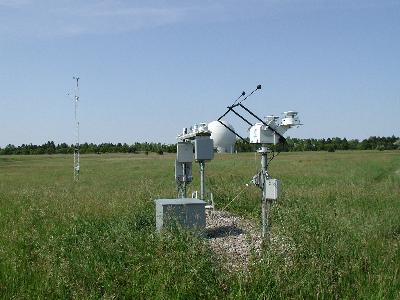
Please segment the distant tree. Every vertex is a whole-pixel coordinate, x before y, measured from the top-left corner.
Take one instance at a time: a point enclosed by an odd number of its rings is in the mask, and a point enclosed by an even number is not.
[[[249,145],[249,139],[246,139],[246,141],[244,141],[240,139],[238,139],[237,141],[236,139],[235,147],[236,151],[241,152],[250,152],[252,151],[252,147],[250,143]]]
[[[330,152],[335,152],[335,148],[331,143],[329,146],[328,144],[327,151]]]
[[[397,149],[400,149],[400,139],[397,140],[397,141],[393,143],[395,147],[396,145]]]
[[[14,145],[10,144],[9,144],[3,149],[3,153],[2,154],[10,155],[11,154],[15,154],[15,151],[16,147]]]
[[[341,150],[349,150],[350,147],[348,142],[346,138],[344,138],[341,143]]]

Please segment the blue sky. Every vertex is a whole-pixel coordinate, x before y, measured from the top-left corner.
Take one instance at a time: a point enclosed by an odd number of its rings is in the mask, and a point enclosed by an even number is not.
[[[74,138],[73,101],[65,95],[73,90],[73,76],[79,74],[81,87],[80,117],[82,142],[115,142],[156,141],[172,143],[183,127],[216,119],[243,90],[250,92],[258,83],[264,88],[246,102],[251,109],[263,116],[280,113],[286,110],[297,110],[304,126],[287,132],[292,137],[331,137],[364,138],[374,135],[384,136],[399,135],[400,95],[400,1],[339,0],[335,1],[298,0],[240,1],[233,0],[195,1],[91,1],[0,0],[0,145],[45,142],[49,140],[72,143]],[[232,117],[228,119],[241,134],[245,134],[246,126]]]

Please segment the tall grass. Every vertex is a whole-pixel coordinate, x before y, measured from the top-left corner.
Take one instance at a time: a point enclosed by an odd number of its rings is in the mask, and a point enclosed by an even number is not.
[[[67,156],[20,156],[0,157],[0,297],[28,299],[35,298],[133,298],[137,299],[240,298],[246,299],[281,298],[400,298],[400,174],[400,152],[283,153],[271,163],[270,174],[283,182],[283,193],[280,201],[271,208],[272,234],[281,245],[278,252],[276,245],[266,246],[262,258],[255,259],[249,272],[229,273],[216,264],[212,254],[202,239],[180,229],[160,235],[155,233],[154,199],[175,197],[176,193],[173,175],[173,155],[89,155],[83,157],[80,183],[73,183],[71,158]],[[218,155],[206,168],[208,186],[214,193],[217,207],[223,207],[244,188],[259,167],[259,158],[254,159],[254,154]],[[249,188],[227,208],[258,223],[260,211],[259,192],[254,186]],[[190,188],[195,189],[198,184],[198,175]]]

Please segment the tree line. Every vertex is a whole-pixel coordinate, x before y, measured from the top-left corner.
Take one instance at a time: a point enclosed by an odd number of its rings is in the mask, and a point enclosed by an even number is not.
[[[337,150],[389,150],[400,149],[400,138],[393,136],[389,137],[380,137],[372,136],[367,139],[362,140],[354,139],[347,140],[346,138],[341,138],[337,137],[333,138],[328,138],[316,139],[312,138],[308,139],[290,138],[291,137],[286,138],[286,143],[276,146],[272,146],[273,150],[286,151],[326,151],[333,152]],[[254,151],[254,146],[243,141],[238,141],[236,145],[236,150],[239,152],[250,152]]]
[[[400,138],[393,136],[389,137],[379,137],[373,136],[363,140],[353,139],[348,140],[345,138],[307,139],[292,138],[288,137],[283,145],[276,146],[272,146],[273,150],[286,151],[328,151],[332,152],[338,150],[387,150],[400,149]],[[84,143],[80,145],[80,153],[84,154],[89,153],[95,153],[99,154],[106,153],[148,153],[152,152],[160,154],[167,153],[176,153],[176,144],[148,143],[147,142],[141,143],[137,142],[133,144],[121,143],[103,143],[99,144],[89,143]],[[0,148],[0,155],[26,155],[49,154],[73,154],[75,146],[64,143],[56,144],[52,141],[49,141],[41,145],[23,144],[19,146],[15,146],[10,144],[3,148]],[[236,150],[239,152],[252,152],[257,147],[240,140],[236,142]]]
[[[176,152],[176,144],[146,143],[148,142],[140,143],[137,142],[129,145],[126,143],[100,143],[102,144],[86,143],[80,144],[79,150],[81,154],[92,153],[96,154],[109,153],[145,153],[154,152],[162,155],[165,152]],[[19,146],[15,146],[10,144],[3,148],[0,148],[0,155],[9,155],[13,154],[20,155],[55,154],[73,154],[76,145],[69,145],[65,143],[56,144],[52,141],[48,141],[47,143],[41,145],[23,144]]]

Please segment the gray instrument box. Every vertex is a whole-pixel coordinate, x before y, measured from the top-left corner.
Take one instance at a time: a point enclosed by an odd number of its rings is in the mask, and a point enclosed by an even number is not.
[[[277,200],[279,196],[280,192],[280,181],[276,179],[268,179],[267,181],[266,179],[264,191],[265,195],[264,195],[266,199]]]
[[[155,200],[156,210],[156,228],[158,232],[163,228],[171,226],[177,224],[189,229],[201,229],[205,228],[206,223],[205,208],[205,202],[201,200],[192,198],[183,198],[179,199],[159,199]]]
[[[177,145],[177,156],[176,161],[180,163],[188,163],[193,161],[193,147],[192,143],[188,142],[178,142]]]
[[[198,161],[205,161],[212,160],[214,157],[213,140],[211,139],[207,136],[208,137],[196,137],[195,142],[194,140],[195,150],[195,160]]]

